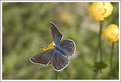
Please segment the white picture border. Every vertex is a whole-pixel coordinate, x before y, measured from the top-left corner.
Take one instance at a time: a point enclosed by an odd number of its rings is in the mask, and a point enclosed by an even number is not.
[[[38,81],[36,82],[41,81],[70,81],[68,82],[72,81],[76,82],[74,81],[82,81],[80,82],[89,81],[94,81],[92,82],[97,81],[95,82],[100,81],[106,81],[110,82],[113,81],[111,82],[117,81],[115,82],[119,81],[117,82],[121,81],[120,76],[121,78],[120,73],[121,75],[120,70],[120,61],[121,63],[120,57],[121,59],[120,53],[121,49],[120,51],[120,36],[121,34],[120,29],[121,31],[120,26],[120,18],[121,20],[120,13],[121,15],[120,10],[120,6],[121,8],[120,3],[121,3],[120,0],[108,0],[110,1],[106,0],[102,0],[100,1],[111,2],[118,2],[119,4],[119,80],[3,80],[2,77],[2,3],[5,2],[96,2],[101,0],[40,0],[42,1],[38,0],[0,0],[0,27],[1,25],[0,32],[0,81],[3,81],[1,82],[5,81],[5,82],[9,81],[13,82],[13,81],[17,82],[17,81],[21,82],[22,81],[27,81],[25,82],[29,81],[27,82],[33,82]]]

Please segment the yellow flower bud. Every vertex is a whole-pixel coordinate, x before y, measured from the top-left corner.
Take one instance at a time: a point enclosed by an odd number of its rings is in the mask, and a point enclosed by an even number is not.
[[[47,48],[42,48],[43,50],[44,51],[54,48],[55,44],[54,42],[51,42],[48,46]]]
[[[110,2],[93,2],[89,7],[89,11],[91,15],[92,15],[94,19],[98,21],[102,21],[107,17],[112,14],[113,8],[113,7]]]
[[[108,27],[103,30],[102,34],[104,37],[106,39],[111,42],[114,42],[118,41],[119,37],[119,31],[118,26],[114,24],[110,24]]]

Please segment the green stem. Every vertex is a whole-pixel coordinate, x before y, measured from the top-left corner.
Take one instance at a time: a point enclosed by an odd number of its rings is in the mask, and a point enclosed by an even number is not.
[[[111,75],[112,77],[113,71],[112,63],[113,59],[113,53],[114,43],[112,43],[111,52],[110,61],[110,65]]]
[[[100,61],[102,61],[102,49],[101,40],[102,28],[102,22],[100,20],[100,25],[99,38],[99,44],[100,56]]]
[[[98,72],[94,72],[93,78],[91,79],[97,79],[98,75]]]
[[[57,81],[57,71],[55,71],[55,78]]]
[[[95,49],[96,51],[94,57],[94,62],[97,62],[97,52],[99,48],[100,54],[100,61],[102,61],[102,49],[101,40],[102,28],[102,22],[100,20],[100,24],[99,37],[99,46]],[[99,72],[95,72],[93,78],[95,78],[96,80],[98,73]]]

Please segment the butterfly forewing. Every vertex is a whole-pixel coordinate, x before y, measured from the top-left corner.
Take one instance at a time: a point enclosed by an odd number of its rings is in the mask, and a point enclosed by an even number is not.
[[[76,49],[74,41],[70,40],[64,40],[59,44],[61,45],[59,45],[62,50],[66,53],[66,56],[72,56],[75,52]]]
[[[50,49],[48,50],[38,54],[31,58],[31,61],[34,63],[38,64],[42,64],[46,65],[49,64],[54,54],[54,49]]]
[[[54,42],[57,46],[60,42],[62,37],[62,35],[57,28],[55,24],[51,22],[50,25],[51,30],[53,37]]]

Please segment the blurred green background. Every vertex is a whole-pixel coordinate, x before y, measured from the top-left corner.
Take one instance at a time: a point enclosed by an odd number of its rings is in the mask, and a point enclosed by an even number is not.
[[[116,43],[114,47],[113,66],[113,78],[109,78],[111,77],[109,63],[111,48],[111,44],[102,37],[103,57],[104,62],[108,65],[104,70],[103,68],[102,73],[96,74],[93,70],[94,65],[94,61],[99,59],[99,53],[95,51],[98,45],[98,40],[99,22],[94,20],[91,16],[88,11],[88,7],[91,3],[83,3],[85,2],[79,3],[68,3],[70,2],[62,3],[53,2],[55,3],[33,2],[30,3],[26,2],[25,3],[19,2],[18,3],[12,2],[3,2],[2,5],[2,59],[2,64],[3,62],[2,69],[3,79],[54,79],[55,77],[55,72],[52,67],[51,65],[45,66],[43,66],[31,63],[29,59],[36,54],[42,52],[41,47],[47,47],[47,46],[52,40],[52,35],[49,28],[49,24],[50,22],[54,22],[58,27],[58,28],[64,36],[63,39],[71,39],[75,41],[76,45],[76,53],[71,59],[70,63],[67,68],[60,72],[58,72],[58,79],[80,79],[78,80],[87,79],[119,79],[119,68],[118,70],[119,65],[118,58],[119,54],[118,47],[118,43]],[[119,18],[119,4],[117,3],[112,3],[112,4],[114,8],[112,15],[107,18],[106,19],[103,24],[103,28],[105,28],[108,24],[113,23],[117,24],[118,26]],[[95,55],[96,53],[97,57],[95,58],[94,54]]]

